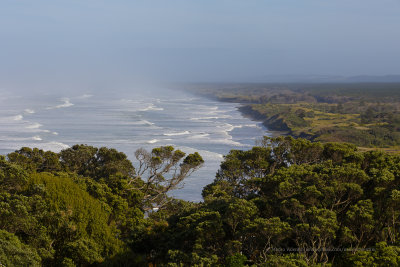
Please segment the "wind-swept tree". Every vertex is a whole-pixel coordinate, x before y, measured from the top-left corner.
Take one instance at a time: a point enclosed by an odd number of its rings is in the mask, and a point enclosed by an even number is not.
[[[135,175],[131,177],[128,183],[130,186],[129,190],[140,190],[143,194],[144,209],[148,210],[156,208],[160,208],[167,204],[171,199],[166,194],[172,190],[180,188],[184,179],[189,176],[195,171],[203,165],[204,161],[202,158],[197,152],[187,155],[180,150],[176,150],[171,146],[165,146],[161,147],[155,148],[150,152],[142,148],[135,151],[135,156],[138,161],[138,166]]]

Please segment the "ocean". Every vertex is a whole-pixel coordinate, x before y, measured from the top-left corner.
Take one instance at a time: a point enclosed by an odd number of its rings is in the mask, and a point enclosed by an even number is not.
[[[232,149],[246,150],[252,147],[257,140],[268,133],[261,123],[252,121],[244,116],[236,109],[240,104],[220,102],[177,90],[149,90],[145,89],[121,93],[108,92],[104,93],[72,93],[20,94],[0,90],[0,154],[4,155],[25,146],[58,152],[75,144],[86,144],[98,147],[104,146],[114,148],[127,154],[130,160],[135,164],[134,151],[139,148],[151,149],[158,146],[172,145],[186,153],[199,152],[205,161],[204,166],[186,179],[184,188],[171,192],[175,197],[191,201],[201,201],[202,188],[213,181],[225,154]]]

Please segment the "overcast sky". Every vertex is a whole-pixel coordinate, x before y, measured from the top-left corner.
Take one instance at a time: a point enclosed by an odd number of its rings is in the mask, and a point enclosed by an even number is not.
[[[0,84],[32,83],[37,84],[48,82],[65,83],[71,82],[80,83],[111,83],[125,80],[190,81],[247,81],[268,75],[307,74],[340,75],[348,76],[365,74],[370,75],[400,74],[400,0],[221,0],[0,0]]]

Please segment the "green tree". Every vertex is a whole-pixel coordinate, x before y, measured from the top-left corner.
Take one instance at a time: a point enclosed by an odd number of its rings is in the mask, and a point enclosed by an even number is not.
[[[15,192],[21,190],[22,190],[28,179],[27,173],[26,172],[23,168],[16,164],[11,163],[6,160],[5,157],[0,155],[0,191]]]
[[[20,241],[17,236],[6,231],[0,229],[0,266],[41,266],[41,259],[35,250]]]
[[[172,146],[156,147],[150,153],[144,149],[139,149],[135,152],[135,156],[138,161],[138,167],[135,175],[131,177],[128,183],[130,186],[129,190],[139,191],[143,193],[143,206],[144,210],[150,210],[155,208],[159,209],[166,205],[172,199],[167,196],[168,192],[174,189],[180,188],[184,179],[189,176],[195,171],[201,167],[204,161],[200,155],[196,152],[185,157],[185,153],[179,150],[175,150]]]
[[[21,149],[7,155],[9,161],[13,163],[17,164],[22,167],[26,171],[35,171],[39,172],[46,171],[57,171],[61,170],[61,165],[59,161],[59,157],[58,154],[50,151],[44,151],[40,149],[34,148],[33,149],[26,147],[21,148]]]

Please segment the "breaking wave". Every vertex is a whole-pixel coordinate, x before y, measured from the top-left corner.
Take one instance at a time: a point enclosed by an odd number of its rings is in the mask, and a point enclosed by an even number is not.
[[[75,104],[71,103],[69,98],[64,98],[63,100],[62,98],[63,104],[58,105],[54,106],[51,106],[46,108],[47,110],[56,109],[69,107],[74,105]]]
[[[162,135],[167,136],[174,136],[187,135],[191,133],[188,131],[184,131],[182,132],[169,133],[165,133]]]

